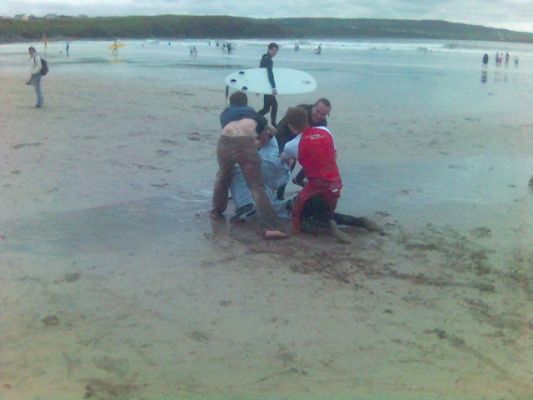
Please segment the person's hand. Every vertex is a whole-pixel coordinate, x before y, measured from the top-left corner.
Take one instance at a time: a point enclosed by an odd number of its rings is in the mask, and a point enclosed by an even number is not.
[[[280,159],[284,162],[286,163],[289,168],[297,161],[292,157],[287,156],[285,153],[283,153],[280,155]]]
[[[278,132],[278,129],[275,127],[271,125],[268,125],[267,130],[270,136],[276,136]]]
[[[277,91],[274,87],[272,90],[272,95],[275,95],[273,96],[277,95]]]
[[[269,133],[268,128],[266,129],[258,135],[258,148],[262,148],[263,147],[270,141],[271,137]]]

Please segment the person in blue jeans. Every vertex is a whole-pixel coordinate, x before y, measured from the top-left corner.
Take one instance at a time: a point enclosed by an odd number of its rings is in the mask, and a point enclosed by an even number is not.
[[[32,45],[28,50],[30,56],[31,62],[30,79],[25,84],[34,86],[36,95],[36,108],[41,108],[44,104],[43,96],[41,86],[41,58],[34,47]]]

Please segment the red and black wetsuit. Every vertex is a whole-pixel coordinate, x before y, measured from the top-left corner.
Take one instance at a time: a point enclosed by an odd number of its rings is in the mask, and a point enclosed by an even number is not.
[[[298,148],[298,161],[302,166],[308,180],[307,184],[298,195],[295,200],[292,212],[292,222],[296,231],[300,231],[301,215],[307,202],[313,198],[318,197],[322,199],[326,206],[327,210],[328,218],[334,218],[334,212],[336,208],[337,202],[340,197],[342,186],[342,182],[336,160],[335,148],[332,135],[326,130],[316,127],[309,127],[303,131]]]

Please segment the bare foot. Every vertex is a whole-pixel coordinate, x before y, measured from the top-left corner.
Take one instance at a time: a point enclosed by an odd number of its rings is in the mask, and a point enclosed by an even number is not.
[[[348,236],[343,232],[341,232],[336,223],[332,218],[329,222],[330,229],[332,234],[339,242],[344,243],[346,244],[351,242]]]
[[[266,239],[284,239],[289,237],[289,235],[281,231],[277,230],[266,230],[264,233],[265,240]]]
[[[373,221],[365,217],[359,217],[361,218],[356,218],[357,222],[355,226],[357,226],[364,229],[368,231],[375,232],[381,231],[381,228]]]
[[[218,219],[223,219],[224,217],[223,213],[219,211],[213,210],[211,210],[209,214],[209,216],[213,219],[217,220]]]

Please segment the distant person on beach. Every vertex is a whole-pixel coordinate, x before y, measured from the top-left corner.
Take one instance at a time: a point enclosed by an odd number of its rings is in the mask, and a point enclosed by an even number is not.
[[[338,224],[342,224],[359,226],[368,230],[378,230],[377,225],[366,218],[358,218],[341,214],[335,213],[338,200],[341,194],[342,182],[339,170],[336,161],[336,150],[332,134],[326,127],[310,127],[308,112],[301,107],[290,108],[285,116],[288,125],[292,132],[298,136],[287,144],[281,158],[288,161],[298,161],[303,167],[308,183],[298,194],[294,200],[291,217],[294,232],[314,232],[320,229],[329,229],[337,239],[344,242],[348,241],[345,235],[338,230]]]
[[[271,123],[274,126],[278,125],[276,123],[278,104],[276,98],[277,93],[276,86],[272,69],[273,69],[273,63],[272,58],[275,57],[279,50],[279,47],[276,43],[272,42],[268,45],[268,50],[262,57],[260,63],[259,68],[266,68],[268,76],[269,81],[272,88],[272,94],[264,94],[264,104],[262,109],[258,111],[259,114],[264,115],[270,111]]]
[[[217,157],[219,166],[213,190],[213,205],[211,213],[212,218],[220,218],[227,207],[228,199],[228,193],[231,183],[233,172],[233,168],[236,164],[240,167],[254,199],[265,238],[284,238],[289,236],[280,230],[276,214],[265,192],[264,182],[261,173],[261,160],[257,151],[258,145],[257,141],[268,129],[268,122],[264,117],[258,114],[252,115],[247,107],[247,95],[242,92],[236,92],[230,98],[230,107],[224,111],[221,117],[222,132],[217,145]],[[233,113],[233,108],[242,110]]]
[[[111,47],[112,47],[112,54],[116,56],[117,54],[118,56],[118,51],[119,45],[116,39],[115,38],[114,42]]]
[[[482,59],[482,63],[484,67],[487,67],[489,61],[489,57],[487,53],[485,53]]]
[[[30,57],[31,62],[30,79],[25,84],[34,86],[35,91],[36,95],[36,108],[41,108],[44,104],[43,96],[41,86],[41,71],[42,65],[41,58],[35,48],[32,45],[28,50]]]
[[[69,56],[69,52],[70,46],[69,42],[67,42],[65,47],[66,55]]]
[[[295,43],[294,47],[294,51],[298,52],[299,50],[299,44],[297,43]]]
[[[514,61],[515,68],[516,66],[517,68],[519,64],[519,60],[517,56],[515,56]]]
[[[315,54],[320,55],[321,53],[321,44],[319,44],[317,48],[315,50]]]
[[[505,54],[505,64],[508,65],[510,57],[509,53],[507,51]]]
[[[331,109],[331,102],[325,98],[320,98],[313,104],[301,104],[297,106],[306,110],[308,117],[308,123],[310,127],[322,126],[326,127],[328,123],[326,117],[329,116]],[[285,116],[278,124],[278,132],[276,136],[278,142],[280,154],[282,153],[286,143],[294,139],[296,136],[288,126]],[[293,180],[293,183],[300,186],[304,186],[305,175],[302,169]],[[284,199],[285,185],[278,188],[277,197],[280,200]],[[295,165],[293,165],[291,171],[294,169]]]
[[[48,40],[47,35],[44,31],[42,35],[42,39],[44,46],[45,54],[46,56],[46,53],[48,45]]]

